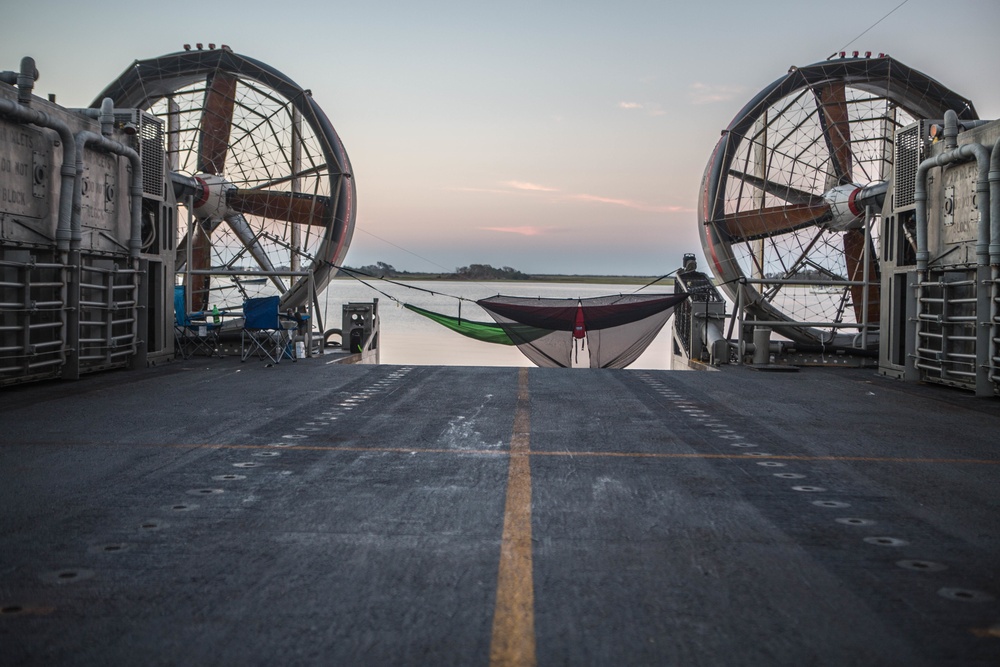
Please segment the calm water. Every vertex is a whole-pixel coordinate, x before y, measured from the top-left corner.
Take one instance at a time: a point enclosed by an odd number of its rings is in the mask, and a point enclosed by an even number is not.
[[[341,328],[343,303],[364,302],[379,297],[381,363],[392,364],[471,366],[534,366],[514,347],[480,342],[453,332],[395,303],[355,280],[334,280],[321,297],[320,304],[326,312],[323,324],[326,329]],[[501,294],[505,295],[560,298],[587,297],[634,292],[639,285],[598,285],[567,283],[506,282],[498,283],[444,282],[435,281],[406,283],[429,290],[473,300]],[[378,281],[369,281],[375,286],[403,302],[448,315],[458,316],[458,300]],[[670,334],[671,320],[639,359],[628,368],[634,369],[670,369]],[[476,321],[492,322],[491,317],[474,303],[463,302],[461,316]],[[643,293],[670,293],[672,287],[646,288]]]

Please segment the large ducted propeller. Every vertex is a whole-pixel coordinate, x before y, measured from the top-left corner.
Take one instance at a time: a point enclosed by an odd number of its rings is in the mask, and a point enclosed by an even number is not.
[[[827,191],[822,195],[817,195],[763,178],[729,169],[729,175],[786,203],[725,214],[716,222],[732,241],[751,241],[780,235],[811,226],[822,226],[833,231],[843,231],[843,249],[848,281],[862,281],[865,274],[865,207],[870,204],[881,209],[887,186],[886,182],[862,186],[854,182],[850,126],[845,84],[841,81],[834,81],[817,87],[814,92],[823,140],[830,156],[831,170],[826,180]],[[878,289],[870,284],[867,294],[867,311],[864,310],[866,297],[864,285],[853,285],[850,289],[857,321],[877,322],[879,315]],[[873,248],[868,244],[868,280],[877,282],[878,277]]]
[[[230,50],[208,46],[134,62],[93,102],[96,109],[109,97],[120,109],[140,109],[162,121],[167,162],[176,199],[190,214],[190,224],[180,223],[175,266],[179,277],[187,283],[190,308],[203,310],[215,306],[228,311],[238,310],[246,299],[279,291],[283,308],[307,308],[328,284],[349,248],[355,225],[355,189],[350,162],[332,123],[309,91],[272,66]]]

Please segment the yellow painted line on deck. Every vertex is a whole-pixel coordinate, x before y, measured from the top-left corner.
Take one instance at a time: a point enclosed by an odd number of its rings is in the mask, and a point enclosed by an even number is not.
[[[490,654],[490,667],[509,666],[532,666],[536,665],[531,527],[530,426],[530,413],[527,368],[521,368],[519,372],[518,392],[510,450],[507,492]]]

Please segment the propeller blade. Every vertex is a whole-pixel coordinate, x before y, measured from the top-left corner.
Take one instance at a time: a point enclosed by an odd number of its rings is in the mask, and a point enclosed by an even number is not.
[[[759,189],[793,204],[804,204],[813,205],[822,201],[822,197],[790,186],[771,181],[730,169],[729,174]]]
[[[864,268],[865,234],[863,229],[849,229],[843,233],[843,240],[847,272],[847,279],[851,281],[860,281],[864,279]],[[872,324],[878,324],[880,315],[880,294],[878,286],[879,281],[875,261],[875,250],[871,248],[869,254],[869,261],[868,265],[869,279],[873,284],[868,285],[868,322]],[[857,323],[863,321],[864,310],[865,286],[861,285],[852,285],[850,289]]]
[[[191,270],[208,270],[211,266],[211,238],[200,220],[194,227],[191,249]],[[208,306],[211,279],[209,275],[190,275],[192,284],[188,285],[188,291],[191,297],[192,311],[197,312],[206,310]]]
[[[216,71],[209,82],[205,97],[204,109],[202,117],[198,161],[198,171],[219,176],[223,173],[229,145],[231,128],[233,119],[237,79],[234,75],[223,71]]]
[[[175,253],[175,271],[179,273],[185,268],[186,264],[187,254],[188,234],[185,234],[180,240],[177,245]]]
[[[816,90],[816,94],[820,121],[826,143],[831,156],[837,181],[836,185],[845,185],[853,182],[853,161],[849,117],[846,96],[846,87],[843,81],[835,81]]]
[[[820,198],[817,202],[810,204],[793,204],[786,206],[765,208],[728,214],[718,221],[733,241],[750,240],[780,235],[801,228],[821,223],[832,217],[832,212],[828,204]]]
[[[326,226],[330,223],[332,201],[329,197],[277,191],[247,190],[231,190],[228,195],[228,204],[231,209],[244,214],[253,215],[300,224]]]
[[[260,245],[257,237],[244,217],[238,213],[225,217],[234,234],[243,244],[265,274],[272,274],[267,276],[281,293],[285,293],[288,289],[282,280],[280,276],[274,275],[275,268],[264,248]]]

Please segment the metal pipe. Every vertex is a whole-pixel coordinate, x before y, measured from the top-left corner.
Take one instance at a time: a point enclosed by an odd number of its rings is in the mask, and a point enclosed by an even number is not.
[[[796,286],[834,286],[838,287],[857,286],[865,286],[864,280],[855,281],[826,279],[828,280],[814,279],[790,279],[768,278],[747,278],[741,280],[741,284],[777,285],[778,284]]]
[[[784,326],[797,326],[821,328],[859,328],[863,325],[853,322],[834,322],[781,320],[749,320],[755,326],[779,327]]]
[[[990,222],[989,261],[992,266],[1000,265],[1000,139],[998,139],[992,149],[988,176],[989,186],[989,202]]]
[[[48,348],[61,348],[62,344],[62,341],[57,339],[58,340],[54,340],[42,342],[37,342],[32,345],[37,354],[41,349],[44,354],[44,349]],[[58,352],[59,350],[55,350]]]
[[[770,336],[772,331],[769,327],[761,326],[757,322],[753,332],[753,342],[754,346],[753,361],[753,365],[758,366],[765,366],[769,363],[770,357]]]
[[[942,279],[922,282],[918,285],[923,286],[939,287],[943,289],[958,287],[967,287],[976,285],[976,280],[963,280],[947,281]]]
[[[89,108],[74,109],[75,112],[98,121],[100,125],[100,130],[102,135],[108,137],[113,133],[114,123],[114,104],[112,98],[104,98],[99,109]]]
[[[744,284],[745,278],[742,278],[737,291],[737,296],[736,311],[734,311],[734,317],[738,315],[738,337],[737,344],[738,348],[737,361],[737,365],[743,365],[743,357],[746,351],[745,340],[745,313],[743,305]]]
[[[957,138],[959,130],[957,112],[950,109],[945,111],[944,118],[945,125],[944,130],[944,141],[946,149],[951,150],[957,148]]]
[[[996,189],[990,182],[990,170],[992,149],[978,143],[968,144],[975,147],[978,171],[976,185],[976,201],[979,208],[979,219],[977,227],[977,234],[976,253],[978,266],[984,267],[989,265],[989,248],[991,241],[992,215],[992,190]]]
[[[944,372],[946,372],[950,375],[963,377],[967,378],[971,378],[975,377],[976,373],[969,371],[950,370],[944,371],[944,369],[938,369]]]
[[[34,59],[26,56],[22,58],[20,70],[17,80],[18,94],[18,103],[26,107],[30,106],[34,83],[37,79],[39,75]]]
[[[935,366],[930,364],[918,363],[914,363],[915,367],[919,369],[931,371],[936,371],[940,373],[944,371],[941,366]]]
[[[929,259],[928,240],[928,223],[926,205],[927,197],[926,180],[930,169],[955,162],[963,162],[976,158],[979,170],[977,182],[977,196],[983,195],[981,201],[989,199],[989,171],[990,149],[978,143],[970,143],[925,160],[918,167],[915,180],[914,199],[916,206],[916,235],[917,247],[916,258],[919,281],[923,282],[926,277]],[[979,233],[976,249],[977,257],[982,266],[988,260],[988,242],[984,238],[990,229],[989,208],[980,211]],[[948,148],[952,142],[957,144],[957,116],[954,111],[948,110],[945,114],[945,143]]]
[[[862,280],[866,286],[862,292],[863,296],[862,301],[862,311],[861,348],[867,348],[868,344],[867,339],[869,320],[869,304],[870,290],[867,286],[871,277],[869,267],[871,260],[871,230],[869,222],[872,218],[871,213],[871,205],[865,205],[864,237],[863,268]]]
[[[101,128],[101,134],[106,137],[110,137],[112,133],[114,125],[114,101],[110,98],[104,98],[100,108],[99,121]]]
[[[991,284],[990,288],[992,304],[990,310],[989,336],[991,340],[989,354],[991,361],[989,377],[992,382],[1000,377],[1000,266],[994,264],[990,267],[991,275]],[[994,155],[998,154],[995,149]]]
[[[85,266],[80,270],[85,273],[110,274],[120,275],[129,274],[136,274],[141,272],[137,269],[121,268],[115,265],[111,268],[107,268],[91,266]]]
[[[33,362],[28,364],[27,366],[29,370],[34,369],[57,365],[62,363],[62,359],[53,359],[53,360]]]
[[[5,261],[0,261],[0,266],[5,266],[10,267],[21,268],[30,267],[28,268],[51,269],[55,269],[74,268],[65,266],[67,265],[56,263],[21,262]]]
[[[273,270],[275,271],[255,271],[249,272],[245,270],[223,269],[199,269],[197,270],[190,270],[190,275],[208,275],[261,277],[278,276],[305,276],[312,275],[309,271]]]

